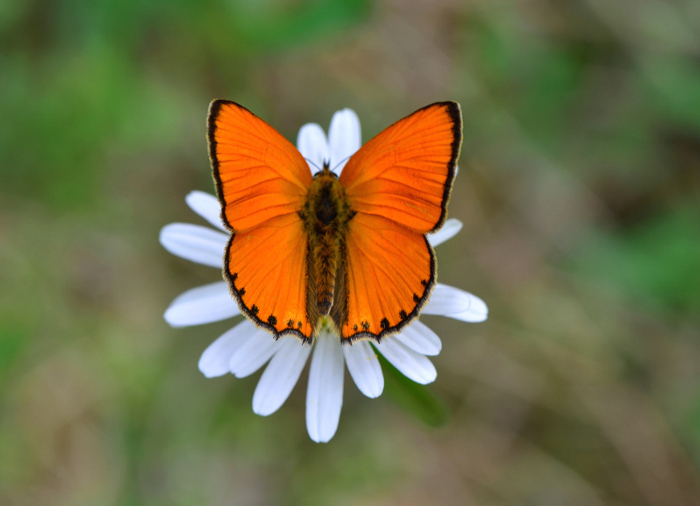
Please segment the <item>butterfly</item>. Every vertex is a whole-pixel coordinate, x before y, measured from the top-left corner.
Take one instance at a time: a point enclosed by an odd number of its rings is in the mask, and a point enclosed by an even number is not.
[[[243,313],[256,324],[270,331],[275,338],[291,335],[310,343],[327,327],[346,344],[362,338],[380,342],[383,337],[397,332],[416,318],[429,297],[436,280],[436,258],[425,234],[438,230],[444,222],[462,140],[461,108],[454,102],[439,102],[425,107],[387,127],[349,158],[339,177],[327,163],[314,175],[301,153],[274,128],[242,106],[226,99],[211,102],[208,117],[209,152],[223,223],[231,233],[225,252],[223,272],[231,293]]]

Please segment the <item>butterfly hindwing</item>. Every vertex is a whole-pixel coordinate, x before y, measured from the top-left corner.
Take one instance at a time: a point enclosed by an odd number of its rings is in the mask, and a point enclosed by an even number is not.
[[[435,279],[435,258],[432,249],[424,236],[383,217],[369,214],[359,213],[351,220],[346,242],[347,317],[341,329],[341,337],[354,339],[364,337],[380,338],[384,335],[394,333],[415,317],[427,299]]]
[[[307,313],[307,238],[303,222],[298,213],[303,206],[312,177],[307,164],[296,148],[264,121],[233,102],[218,100],[211,103],[208,124],[210,155],[219,198],[222,205],[222,219],[232,233],[225,252],[224,273],[233,295],[242,311],[257,324],[270,330],[275,336],[293,334],[305,340],[311,339],[315,323],[309,321]]]
[[[307,298],[305,276],[307,269],[306,251],[307,245],[302,223],[295,214],[287,214],[267,221],[254,229],[232,235],[226,250],[224,272],[234,295],[246,314],[258,324],[265,327],[276,335],[292,334],[307,340],[311,337],[314,326],[308,319],[306,310]]]

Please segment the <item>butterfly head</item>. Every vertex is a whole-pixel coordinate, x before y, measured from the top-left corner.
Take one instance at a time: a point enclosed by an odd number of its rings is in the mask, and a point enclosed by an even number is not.
[[[325,177],[332,177],[338,180],[338,174],[330,169],[330,162],[327,158],[323,163],[323,167],[317,171],[314,175],[314,179],[317,179],[322,176]],[[313,162],[307,159],[308,162],[313,164]]]

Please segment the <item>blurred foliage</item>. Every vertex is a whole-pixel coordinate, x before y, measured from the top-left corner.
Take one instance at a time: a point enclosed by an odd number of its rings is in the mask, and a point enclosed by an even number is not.
[[[671,314],[677,311],[683,314],[696,311],[700,305],[700,209],[696,208],[680,208],[646,220],[644,224],[613,234],[598,233],[593,235],[578,259],[582,273],[591,278],[610,282],[623,292],[624,297],[648,308]]]
[[[700,9],[694,0],[459,1],[275,0],[144,1],[1,0],[0,9],[0,353],[0,504],[611,504],[700,504],[700,69]],[[246,105],[293,140],[300,125],[311,120],[326,125],[335,110],[351,106],[361,116],[364,140],[398,118],[432,101],[452,99],[463,105],[465,140],[449,213],[466,223],[461,235],[439,248],[440,279],[483,296],[491,310],[489,322],[477,325],[426,317],[443,340],[436,383],[427,389],[387,373],[387,394],[374,401],[363,398],[348,379],[338,435],[326,446],[309,442],[304,421],[304,377],[280,412],[264,419],[253,414],[249,405],[257,378],[205,380],[195,367],[199,355],[231,322],[174,331],[161,320],[170,299],[187,288],[215,280],[216,273],[168,255],[157,242],[159,228],[172,221],[197,221],[182,200],[191,189],[213,191],[204,133],[207,105],[212,98],[229,98]]]
[[[406,377],[384,358],[381,354],[377,353],[382,369],[385,381],[385,385],[382,395],[386,395],[406,410],[415,414],[418,418],[429,426],[438,427],[446,423],[449,419],[449,411],[445,403],[434,394],[430,388],[416,383]]]

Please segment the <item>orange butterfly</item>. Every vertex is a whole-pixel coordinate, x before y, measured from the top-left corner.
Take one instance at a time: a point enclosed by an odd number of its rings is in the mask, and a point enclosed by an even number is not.
[[[310,343],[325,326],[331,327],[345,343],[360,339],[380,341],[383,336],[395,333],[416,318],[431,293],[436,277],[436,257],[425,235],[443,226],[462,139],[461,110],[456,102],[441,102],[427,106],[390,126],[368,142],[348,160],[339,178],[325,162],[323,170],[313,175],[301,153],[276,130],[242,106],[227,100],[214,100],[210,106],[208,120],[209,152],[224,224],[231,232],[224,259],[224,275],[243,314],[278,337],[290,334]]]

